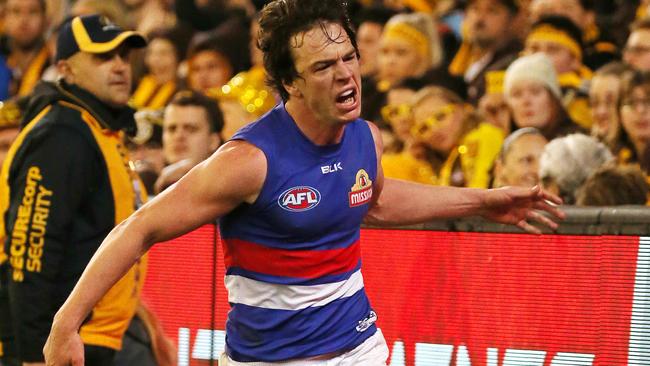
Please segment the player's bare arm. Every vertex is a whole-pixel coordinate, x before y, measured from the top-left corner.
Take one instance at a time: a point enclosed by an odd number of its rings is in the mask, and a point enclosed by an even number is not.
[[[210,158],[197,166],[178,182],[143,207],[111,231],[90,262],[72,293],[55,317],[50,336],[44,350],[47,365],[83,364],[83,346],[76,332],[88,312],[101,297],[153,244],[171,239],[210,222],[230,211],[243,202],[253,203],[261,189],[266,173],[266,160],[262,152],[246,142],[234,141],[226,144]]]
[[[380,132],[374,124],[369,123],[375,142],[378,159],[377,177],[373,196],[373,205],[365,219],[366,223],[379,226],[390,225],[404,225],[424,222],[442,218],[453,218],[478,215],[497,222],[515,225],[531,233],[540,233],[539,229],[531,225],[528,221],[536,221],[553,229],[557,228],[557,223],[543,215],[538,211],[546,211],[556,218],[561,219],[565,215],[555,206],[562,203],[558,197],[543,191],[538,187],[531,188],[509,187],[488,190],[480,189],[436,186],[432,186],[383,177],[381,162],[382,146]]]

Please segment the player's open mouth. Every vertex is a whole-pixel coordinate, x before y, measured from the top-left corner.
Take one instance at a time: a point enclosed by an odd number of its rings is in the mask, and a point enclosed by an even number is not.
[[[355,104],[357,95],[356,90],[353,88],[346,90],[339,94],[338,95],[336,99],[337,104],[340,104],[344,106],[352,106]]]

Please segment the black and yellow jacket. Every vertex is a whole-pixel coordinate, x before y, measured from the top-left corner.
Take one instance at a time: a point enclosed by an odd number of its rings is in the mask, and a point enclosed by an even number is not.
[[[111,229],[131,214],[145,199],[146,193],[136,174],[130,169],[128,154],[122,142],[125,131],[134,131],[133,109],[111,109],[83,89],[60,82],[39,84],[25,116],[21,132],[12,146],[0,172],[0,235],[5,248],[0,253],[0,261],[4,258],[11,323],[17,351],[22,362],[42,362],[42,349],[48,335],[53,317],[73,288],[90,259]],[[130,270],[98,303],[79,331],[85,344],[120,349],[122,337],[136,308],[146,265],[145,258]]]

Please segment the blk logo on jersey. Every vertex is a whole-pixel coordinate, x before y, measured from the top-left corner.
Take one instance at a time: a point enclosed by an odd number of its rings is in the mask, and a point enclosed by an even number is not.
[[[288,211],[295,212],[307,211],[315,207],[319,204],[321,197],[320,192],[314,188],[307,186],[297,186],[299,187],[294,187],[287,190],[280,195],[278,199],[278,204],[284,209]]]
[[[362,205],[367,203],[371,200],[373,191],[372,188],[372,182],[369,177],[368,173],[364,169],[360,169],[356,174],[355,183],[351,188],[351,190],[349,193],[349,206],[354,207]]]

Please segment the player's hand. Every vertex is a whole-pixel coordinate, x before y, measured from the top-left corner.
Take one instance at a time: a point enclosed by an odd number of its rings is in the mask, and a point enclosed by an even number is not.
[[[565,218],[565,214],[556,206],[562,204],[562,200],[558,197],[543,190],[538,186],[530,188],[516,187],[506,187],[495,189],[487,190],[483,202],[483,209],[481,215],[486,218],[496,222],[515,225],[524,230],[530,233],[538,234],[542,232],[536,227],[530,224],[530,221],[535,221],[554,230],[559,226],[555,220],[560,220]],[[543,215],[540,211],[549,213],[552,219]]]
[[[54,325],[53,326],[43,350],[45,358],[45,365],[50,366],[84,366],[84,347],[80,335],[75,331],[66,332]]]

